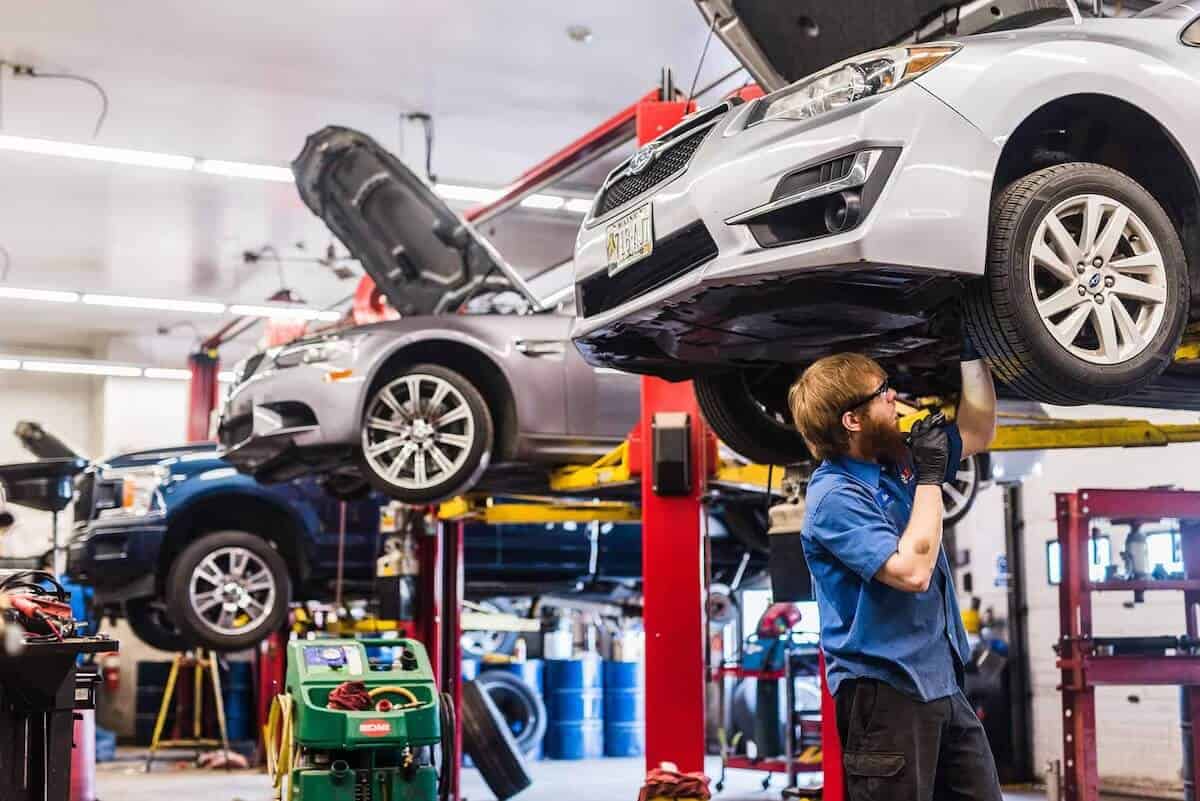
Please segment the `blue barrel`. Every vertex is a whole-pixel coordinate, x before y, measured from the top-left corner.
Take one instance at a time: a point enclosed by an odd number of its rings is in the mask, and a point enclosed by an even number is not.
[[[548,723],[544,746],[546,756],[551,759],[575,760],[603,756],[603,674],[600,660],[593,659],[544,660],[544,693],[548,716]]]
[[[544,697],[544,671],[542,659],[532,659],[522,662],[518,662],[503,664],[482,664],[482,671],[502,671],[510,673],[518,677],[540,697]],[[525,755],[525,759],[541,759],[544,755],[544,738],[531,752]]]
[[[644,752],[645,733],[644,710],[644,672],[639,662],[605,661],[603,665],[604,733],[604,755],[608,757],[630,757],[641,756]]]
[[[254,729],[253,720],[255,713],[252,662],[229,662],[227,675],[222,681],[223,699],[229,740],[234,742],[254,739],[252,733]]]

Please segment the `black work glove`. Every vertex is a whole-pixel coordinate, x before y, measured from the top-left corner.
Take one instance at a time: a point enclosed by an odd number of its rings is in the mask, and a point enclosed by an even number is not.
[[[964,315],[961,321],[961,345],[960,362],[974,361],[982,358],[982,354],[977,349],[969,333]]]
[[[921,419],[914,424],[908,436],[908,441],[912,454],[918,485],[940,485],[944,482],[948,464],[949,450],[948,436],[944,427],[945,416],[940,412]]]

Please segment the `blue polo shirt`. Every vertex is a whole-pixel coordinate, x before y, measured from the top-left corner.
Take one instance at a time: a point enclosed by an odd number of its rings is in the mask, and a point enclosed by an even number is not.
[[[957,693],[969,648],[954,590],[953,576],[943,548],[939,554],[935,573],[927,592],[911,593],[891,588],[873,578],[894,552],[911,515],[917,486],[911,465],[883,465],[844,457],[823,462],[812,475],[807,491],[802,543],[815,584],[830,692],[836,693],[841,681],[848,678],[875,678],[914,698],[929,701]],[[962,442],[956,425],[947,426],[950,443],[947,479],[952,478],[961,460]]]

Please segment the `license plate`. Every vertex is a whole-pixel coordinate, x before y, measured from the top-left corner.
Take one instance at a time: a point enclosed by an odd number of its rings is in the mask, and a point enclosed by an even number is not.
[[[613,275],[652,254],[654,241],[651,204],[646,204],[606,225],[607,257],[609,275]]]

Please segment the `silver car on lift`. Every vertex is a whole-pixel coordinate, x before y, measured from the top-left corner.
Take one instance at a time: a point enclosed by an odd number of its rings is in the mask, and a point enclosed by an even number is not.
[[[750,102],[728,101],[693,115],[637,152],[608,177],[578,235],[575,263],[578,314],[572,336],[590,363],[676,379],[693,378],[705,415],[723,441],[756,461],[789,464],[808,455],[785,407],[786,388],[803,366],[830,352],[856,349],[884,362],[896,388],[913,396],[956,392],[956,357],[963,323],[1010,395],[1063,406],[1111,401],[1200,410],[1200,372],[1172,360],[1187,325],[1200,320],[1200,103],[1200,3],[1125,1],[1114,6],[1043,0],[898,0],[885,4],[768,3],[749,0],[696,0],[708,20],[768,94]]]
[[[227,461],[265,481],[276,481],[315,471],[333,475],[327,486],[352,494],[368,482],[402,503],[421,504],[452,497],[474,486],[490,463],[517,461],[545,465],[588,462],[618,445],[638,419],[640,379],[586,363],[568,339],[572,313],[569,263],[526,282],[476,230],[446,206],[421,180],[369,137],[345,128],[329,127],[311,136],[293,165],[302,199],[347,246],[399,314],[401,319],[352,327],[259,352],[239,365],[221,415],[218,434]]]

